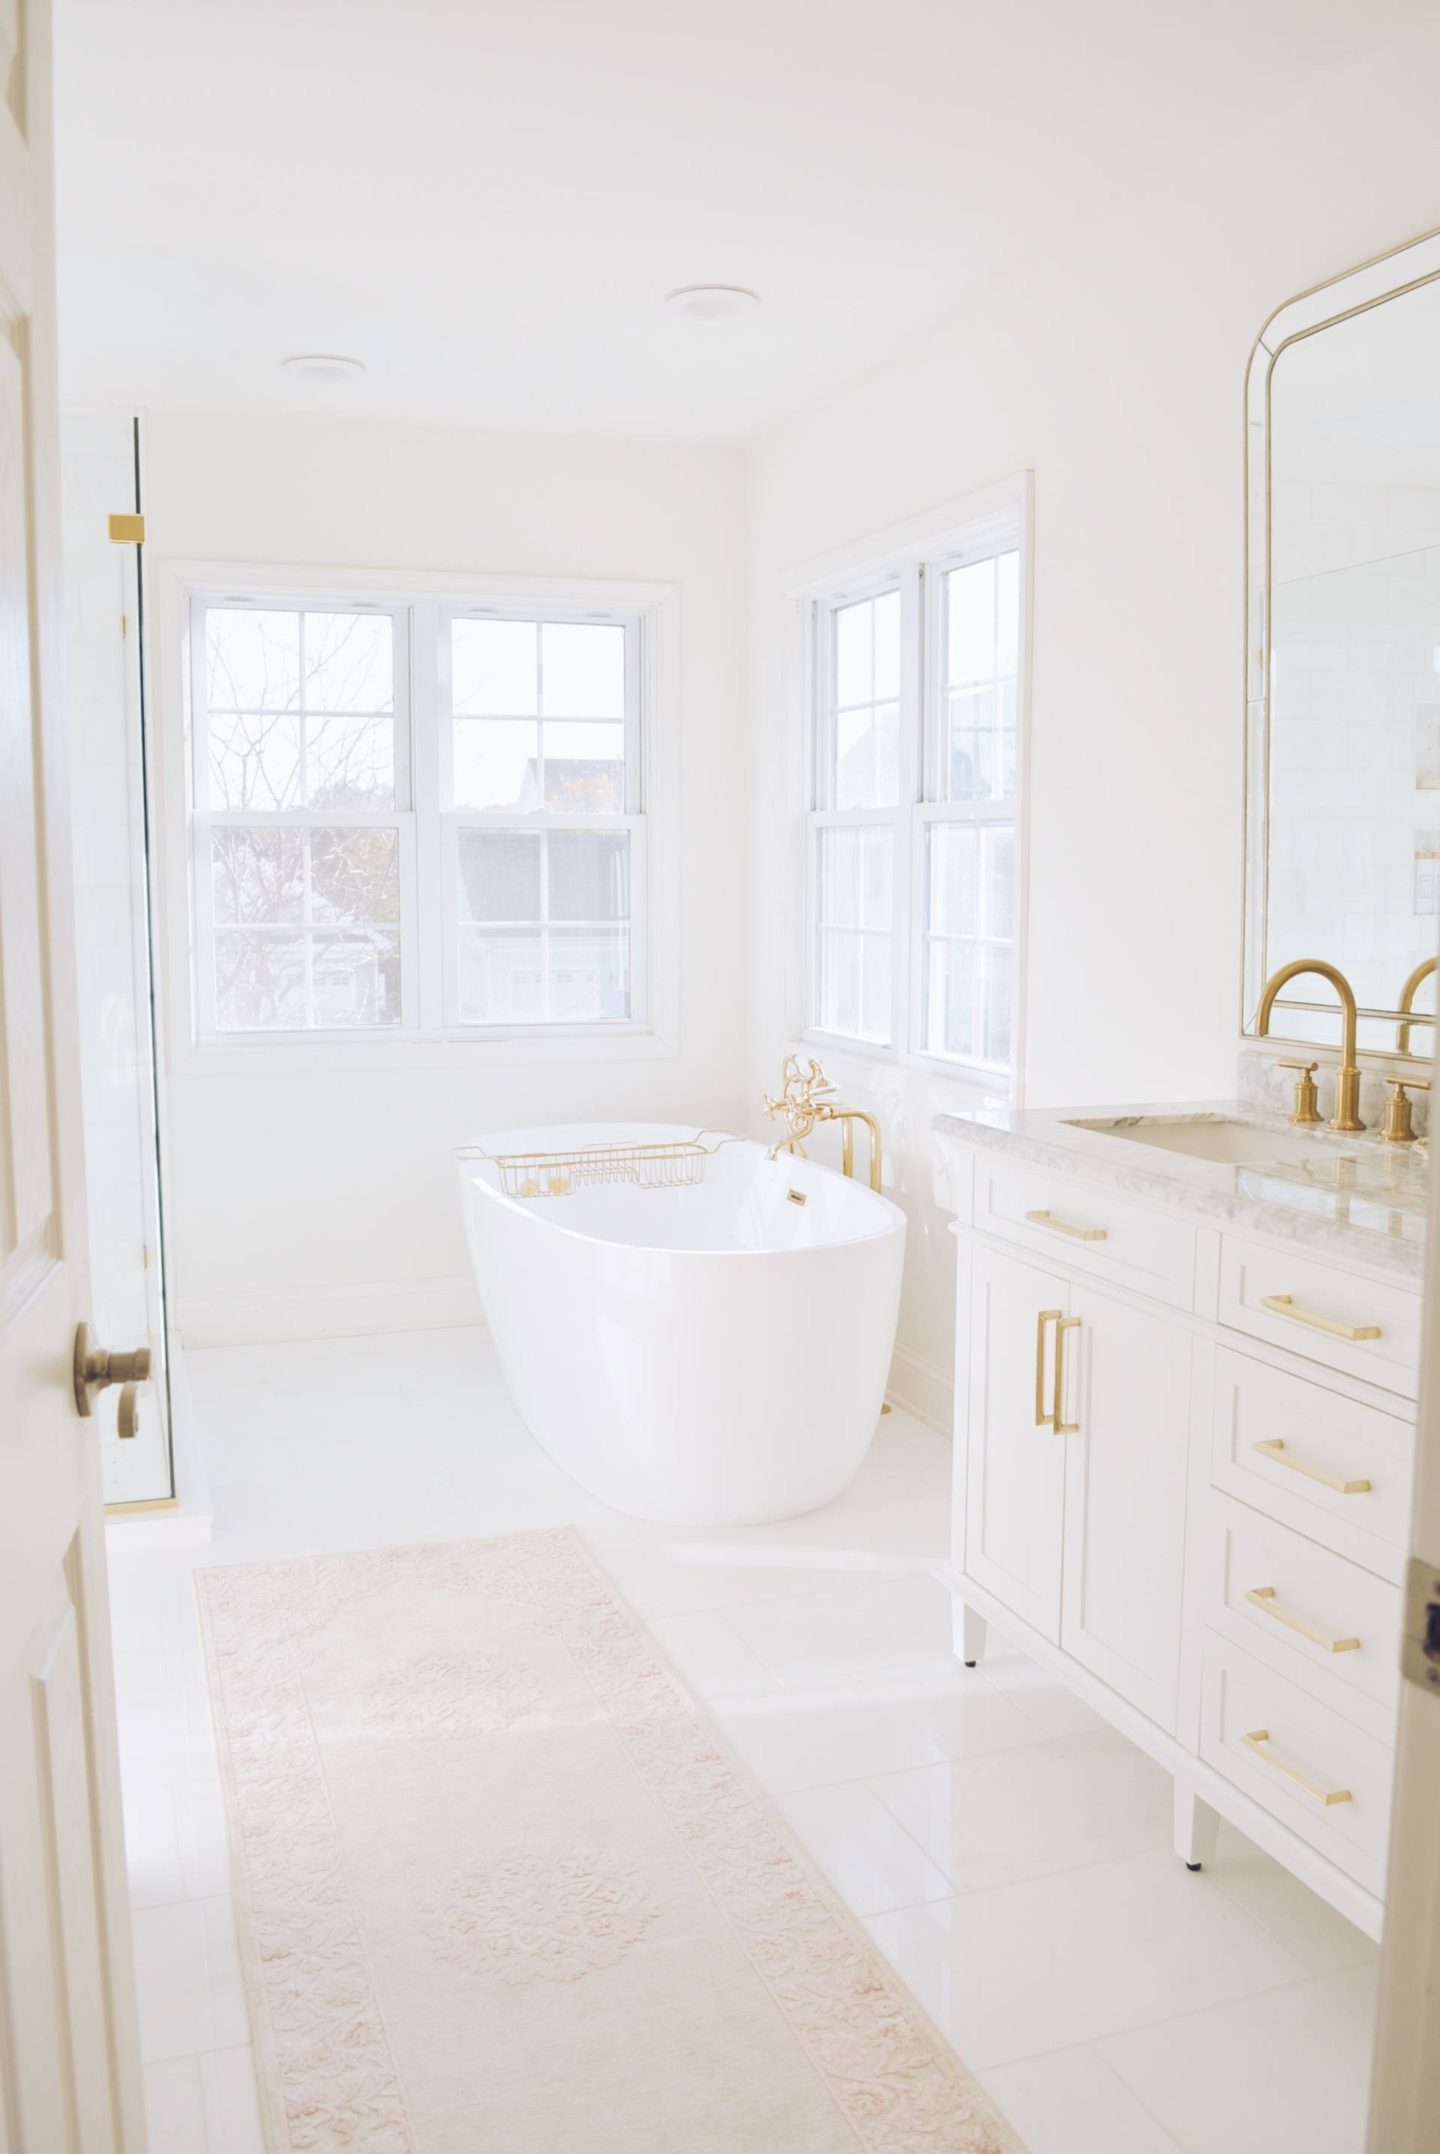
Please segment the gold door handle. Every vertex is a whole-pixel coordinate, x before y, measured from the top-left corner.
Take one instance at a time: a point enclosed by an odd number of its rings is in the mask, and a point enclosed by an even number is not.
[[[1240,1742],[1272,1770],[1286,1778],[1323,1806],[1328,1807],[1350,1802],[1353,1798],[1350,1790],[1326,1790],[1294,1767],[1286,1763],[1268,1748],[1271,1739],[1268,1730],[1263,1729],[1242,1734]]]
[[[1102,1228],[1084,1227],[1058,1219],[1047,1209],[1028,1210],[1024,1216],[1026,1221],[1072,1239],[1090,1242],[1105,1241],[1108,1237],[1108,1230]]]
[[[1283,1440],[1276,1438],[1257,1442],[1253,1447],[1257,1453],[1334,1491],[1345,1496],[1370,1492],[1373,1485],[1368,1478],[1345,1478],[1330,1473],[1289,1454]]]
[[[1332,1638],[1305,1619],[1285,1609],[1278,1601],[1276,1589],[1271,1585],[1248,1590],[1244,1596],[1245,1601],[1329,1653],[1340,1653],[1360,1649],[1359,1637]]]
[[[122,1353],[92,1346],[89,1327],[84,1322],[77,1326],[73,1357],[73,1384],[77,1410],[83,1418],[93,1416],[95,1397],[104,1389],[117,1384],[122,1386],[117,1418],[117,1432],[121,1438],[132,1438],[138,1430],[137,1386],[150,1378],[151,1354],[147,1347]]]
[[[1050,1422],[1053,1433],[1061,1436],[1079,1432],[1079,1423],[1066,1423],[1062,1418],[1064,1398],[1064,1345],[1066,1332],[1079,1328],[1081,1318],[1061,1316],[1057,1324],[1053,1402],[1053,1409]]]
[[[1261,1306],[1271,1312],[1301,1324],[1349,1341],[1365,1341],[1379,1339],[1382,1335],[1381,1327],[1374,1325],[1352,1326],[1305,1309],[1295,1304],[1291,1295],[1265,1295],[1261,1300]]]
[[[1036,1327],[1035,1368],[1035,1427],[1052,1426],[1052,1418],[1044,1403],[1044,1367],[1045,1327],[1052,1320],[1059,1322],[1063,1320],[1063,1311],[1056,1309],[1038,1311]]]

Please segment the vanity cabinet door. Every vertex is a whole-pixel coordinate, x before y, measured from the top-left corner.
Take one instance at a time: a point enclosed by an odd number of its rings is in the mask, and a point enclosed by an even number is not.
[[[1062,1276],[978,1244],[973,1249],[968,1328],[968,1434],[966,1446],[965,1567],[970,1575],[1052,1642],[1060,1635],[1062,1512],[1067,1439],[1052,1430],[1059,1320],[1067,1314],[1071,1287]]]
[[[1176,1727],[1193,1338],[1185,1327],[1078,1283],[1071,1289],[1070,1314],[1080,1320],[1067,1339],[1065,1419],[1076,1427],[1065,1439],[1063,1604],[1060,1642],[1065,1650],[1164,1729]]]

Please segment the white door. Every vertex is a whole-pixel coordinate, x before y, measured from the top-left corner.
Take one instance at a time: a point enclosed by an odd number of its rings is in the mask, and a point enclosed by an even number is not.
[[[969,1311],[968,1440],[966,1444],[965,1571],[1053,1642],[1059,1638],[1061,1606],[1061,1540],[1066,1438],[1054,1432],[1057,1356],[1070,1335],[1062,1330],[1070,1289],[1065,1280],[1037,1266],[977,1245],[973,1252]]]
[[[1061,1645],[1077,1660],[1171,1733],[1176,1722],[1185,1526],[1192,1339],[1183,1326],[1078,1283],[1071,1288],[1070,1314],[1077,1322],[1066,1347],[1066,1415],[1076,1426],[1066,1439]]]
[[[85,1314],[85,1225],[67,822],[57,661],[60,639],[51,176],[50,27],[48,0],[0,0],[0,2145],[11,2154],[141,2154],[143,2137],[115,1742],[95,1421],[78,1418],[70,1373],[76,1324]]]

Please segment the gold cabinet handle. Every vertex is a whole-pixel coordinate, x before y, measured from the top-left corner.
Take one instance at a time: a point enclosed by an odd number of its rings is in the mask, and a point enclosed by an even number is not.
[[[1057,1324],[1053,1400],[1053,1409],[1050,1422],[1053,1433],[1060,1435],[1079,1433],[1079,1423],[1067,1423],[1062,1419],[1064,1395],[1065,1336],[1068,1331],[1079,1328],[1082,1319],[1076,1317],[1061,1316]]]
[[[1283,1440],[1278,1438],[1259,1441],[1253,1447],[1257,1453],[1334,1491],[1346,1496],[1370,1492],[1373,1485],[1368,1478],[1345,1478],[1330,1473],[1289,1454]]]
[[[1328,1807],[1350,1802],[1353,1798],[1350,1790],[1326,1790],[1294,1767],[1286,1763],[1269,1749],[1270,1737],[1268,1730],[1262,1729],[1241,1734],[1240,1742],[1271,1769],[1286,1778],[1323,1806]]]
[[[1278,1601],[1276,1589],[1271,1585],[1249,1589],[1243,1597],[1247,1602],[1329,1653],[1340,1653],[1360,1649],[1359,1637],[1332,1638],[1302,1617],[1284,1608]]]
[[[1381,1327],[1374,1325],[1353,1326],[1305,1309],[1295,1304],[1292,1296],[1285,1294],[1262,1296],[1261,1306],[1271,1312],[1301,1324],[1349,1341],[1366,1341],[1379,1339],[1382,1335]]]
[[[1038,1311],[1036,1331],[1035,1368],[1035,1427],[1052,1426],[1052,1417],[1044,1404],[1044,1389],[1045,1327],[1051,1321],[1062,1321],[1063,1311],[1056,1309]]]
[[[1027,1222],[1073,1239],[1089,1242],[1105,1241],[1108,1237],[1108,1229],[1078,1226],[1054,1217],[1048,1209],[1029,1210],[1024,1215]]]

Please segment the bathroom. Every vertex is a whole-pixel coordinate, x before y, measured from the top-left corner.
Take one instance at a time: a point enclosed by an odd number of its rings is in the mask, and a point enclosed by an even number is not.
[[[1408,1559],[1440,1544],[1440,1405],[1422,1329],[1437,900],[1440,589],[1432,589],[1440,369],[1440,26],[1414,0],[993,11],[853,6],[533,8],[26,0],[0,9],[5,169],[0,266],[38,506],[23,524],[45,829],[3,808],[0,1393],[6,1427],[0,1880],[0,2119],[26,2154],[275,2154],[938,2148],[971,2154],[1417,2154],[1440,2143],[1433,1981],[1439,1866],[1423,1768],[1439,1761]]]

